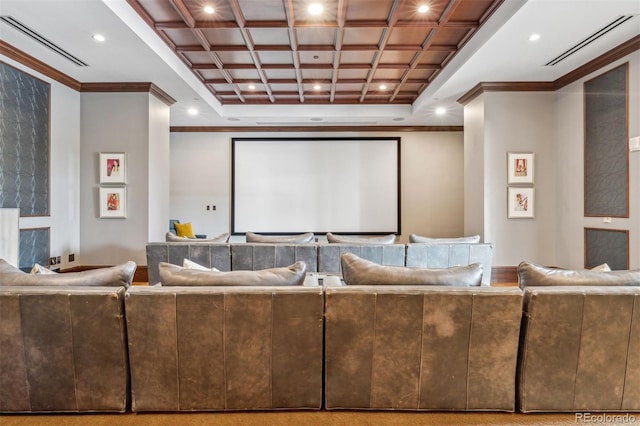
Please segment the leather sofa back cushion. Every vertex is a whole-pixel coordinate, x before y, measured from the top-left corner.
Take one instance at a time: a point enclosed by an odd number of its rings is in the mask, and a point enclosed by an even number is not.
[[[604,272],[584,270],[571,270],[548,268],[524,261],[519,264],[518,269],[518,276],[519,286],[523,289],[530,286],[640,286],[640,270],[618,271]]]
[[[368,261],[350,253],[343,253],[341,257],[343,279],[347,285],[434,285],[457,286],[481,286],[483,268],[481,264],[475,263],[470,265],[439,269],[417,268],[394,266],[384,266]]]
[[[329,232],[326,235],[328,243],[347,244],[394,244],[396,239],[395,234],[391,234],[382,236],[370,236],[364,237],[350,236],[336,235]]]
[[[304,281],[306,270],[306,263],[301,260],[288,267],[283,267],[266,269],[255,271],[241,271],[243,270],[225,272],[215,271],[206,271],[191,269],[186,269],[179,266],[164,262],[160,262],[159,267],[160,280],[163,286],[289,286],[302,285]]]
[[[26,273],[16,268],[0,258],[0,286],[41,286],[45,285],[76,286],[87,286],[130,287],[137,267],[136,263],[131,261],[115,266],[76,272],[53,274],[32,274]]]
[[[480,236],[478,235],[462,237],[452,238],[432,238],[428,237],[420,236],[416,234],[411,234],[409,239],[411,243],[420,243],[443,244],[454,244],[458,243],[463,244],[471,244],[480,243]]]
[[[272,236],[262,235],[251,232],[246,232],[246,243],[264,243],[275,244],[279,243],[288,244],[299,244],[310,243],[314,241],[314,234],[310,232],[306,233],[288,236]]]
[[[165,238],[165,242],[176,242],[199,243],[210,243],[215,242],[226,243],[229,239],[231,233],[224,233],[212,238],[197,238],[181,237],[174,234],[170,232],[167,232]]]

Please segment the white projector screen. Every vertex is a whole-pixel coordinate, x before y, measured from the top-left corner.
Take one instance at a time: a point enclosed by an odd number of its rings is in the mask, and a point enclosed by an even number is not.
[[[231,229],[233,234],[241,234],[248,231],[269,234],[290,234],[308,232],[319,234],[330,232],[349,234],[377,234],[400,233],[400,138],[232,138],[232,202]]]

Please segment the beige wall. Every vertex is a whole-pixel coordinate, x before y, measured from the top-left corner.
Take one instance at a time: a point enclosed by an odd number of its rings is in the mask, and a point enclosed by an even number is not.
[[[112,265],[131,260],[139,264],[146,264],[146,244],[149,240],[150,211],[160,211],[165,216],[168,209],[158,195],[158,189],[150,190],[149,183],[158,172],[159,163],[149,168],[150,159],[161,162],[163,156],[158,152],[150,156],[150,151],[166,149],[166,142],[162,141],[162,133],[168,133],[168,112],[158,111],[170,108],[150,100],[150,93],[81,93],[81,166],[80,181],[82,196],[80,202],[81,215],[80,228],[82,255],[82,263],[88,265]],[[126,219],[101,219],[99,208],[99,152],[126,152],[126,173],[127,177],[126,192]],[[160,226],[161,220],[153,218],[156,226]]]
[[[554,128],[556,148],[558,223],[556,243],[557,247],[557,264],[565,267],[576,268],[584,268],[584,227],[630,230],[630,268],[640,268],[640,152],[629,152],[629,176],[630,218],[613,218],[610,224],[604,224],[602,218],[584,217],[584,197],[583,159],[584,153],[583,98],[583,86],[584,82],[624,63],[629,61],[629,137],[640,137],[640,52],[636,52],[563,88],[555,93],[554,106],[556,119]]]
[[[403,132],[389,133],[385,132],[317,133],[177,133],[171,133],[171,216],[180,220],[193,222],[195,232],[211,235],[217,235],[230,230],[231,166],[231,138],[255,136],[274,137],[356,137],[401,136],[401,186],[402,234],[398,241],[406,242],[410,233],[434,236],[460,236],[463,231],[463,138],[461,132]],[[216,211],[206,211],[206,205],[216,204]]]
[[[20,228],[50,228],[50,257],[60,256],[62,261],[59,267],[63,269],[81,264],[79,257],[81,250],[79,225],[80,221],[80,200],[81,196],[79,175],[80,163],[80,93],[8,58],[0,55],[0,59],[10,65],[50,84],[50,103],[51,107],[50,124],[50,215],[41,217],[20,217]],[[75,261],[71,263],[67,262],[70,253],[76,254]]]

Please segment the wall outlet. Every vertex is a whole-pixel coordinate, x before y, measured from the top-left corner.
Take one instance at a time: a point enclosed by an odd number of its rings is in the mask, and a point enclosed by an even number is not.
[[[212,205],[212,210],[215,211],[216,210],[216,206],[214,205]]]
[[[640,151],[640,137],[629,138],[629,150],[633,152],[634,151]]]
[[[75,261],[75,254],[69,254],[68,257],[68,261],[71,262]]]
[[[58,264],[57,259],[56,257],[50,257],[49,259],[49,263],[50,267],[52,265],[56,265]]]

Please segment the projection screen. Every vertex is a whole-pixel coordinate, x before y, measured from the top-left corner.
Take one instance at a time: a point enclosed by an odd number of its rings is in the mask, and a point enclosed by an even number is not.
[[[231,229],[233,234],[241,234],[248,231],[267,234],[290,234],[306,232],[321,234],[328,232],[348,234],[377,234],[400,233],[400,137],[386,138],[232,138],[232,196]]]

